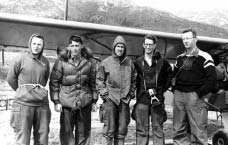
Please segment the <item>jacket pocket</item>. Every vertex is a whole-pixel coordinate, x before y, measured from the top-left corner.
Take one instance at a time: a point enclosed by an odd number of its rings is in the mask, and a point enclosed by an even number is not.
[[[12,109],[10,119],[10,126],[15,130],[13,131],[18,132],[21,128],[21,118],[22,120],[21,115],[21,109],[20,105],[19,105],[15,103],[14,103],[12,107]]]
[[[36,87],[32,89],[31,89],[30,93],[35,96],[37,96],[35,97],[39,100],[45,100],[48,96],[48,91],[44,88]]]
[[[92,102],[92,94],[87,90],[76,90],[75,86],[63,86],[61,89],[59,96],[59,99],[62,105],[66,107],[69,107],[75,109],[80,109],[85,107],[91,104]]]
[[[71,94],[75,92],[76,90],[76,86],[74,85],[70,85],[72,86],[62,86],[61,91],[66,94]]]
[[[75,104],[76,95],[76,91],[74,86],[62,86],[62,87],[59,94],[59,100],[63,106],[72,108],[76,108],[76,102]]]
[[[44,102],[48,102],[48,91],[44,88],[42,88],[38,86],[34,87],[35,86],[21,86],[23,87],[19,87],[16,92],[16,99],[21,101],[24,102],[31,103],[36,102],[34,103]]]
[[[91,104],[92,102],[92,95],[88,92],[83,92],[85,93],[81,93],[79,97],[80,97],[81,103],[81,104],[80,108],[83,108]]]

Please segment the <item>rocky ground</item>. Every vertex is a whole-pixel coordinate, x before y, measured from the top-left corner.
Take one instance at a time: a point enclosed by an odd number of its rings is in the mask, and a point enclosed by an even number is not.
[[[7,110],[2,109],[0,112],[0,139],[1,145],[13,145],[13,131],[9,124],[10,114],[10,110],[5,111]],[[53,109],[53,105],[54,104],[50,103],[51,111],[52,109],[52,114],[50,126],[49,143],[49,145],[60,145],[59,138],[59,113],[55,112]],[[91,145],[102,145],[103,143],[103,139],[101,133],[103,124],[99,122],[98,115],[98,109],[97,111],[92,113],[92,126],[91,141]],[[166,106],[166,109],[168,113],[168,120],[165,122],[164,127],[164,131],[166,139],[166,143],[172,143],[172,106]],[[216,120],[216,116],[215,112],[210,112],[209,115],[209,119],[208,136],[211,137],[214,131],[218,129],[220,127],[221,123],[221,122]],[[128,134],[126,138],[126,144],[129,145],[135,145],[135,121],[131,120],[130,124],[128,128]],[[150,134],[150,145],[152,145],[152,134]]]

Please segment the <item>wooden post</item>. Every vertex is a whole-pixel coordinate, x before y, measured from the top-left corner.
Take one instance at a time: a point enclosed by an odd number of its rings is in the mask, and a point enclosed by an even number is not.
[[[65,20],[67,21],[68,15],[68,0],[65,0],[65,6],[64,19]]]
[[[10,109],[9,108],[9,99],[6,99],[6,110]]]
[[[2,51],[2,63],[4,67],[4,51],[5,49],[1,49]],[[5,48],[5,46],[3,47]]]

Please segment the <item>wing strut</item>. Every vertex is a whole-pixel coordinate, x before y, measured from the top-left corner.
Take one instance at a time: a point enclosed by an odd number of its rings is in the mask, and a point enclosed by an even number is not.
[[[4,53],[6,46],[4,44],[4,49],[1,49],[2,53],[2,63],[4,67],[4,59],[5,61],[4,57]]]
[[[106,45],[100,42],[95,39],[88,37],[87,38],[102,46],[111,51],[112,51],[112,49]]]
[[[167,46],[168,46],[167,41],[167,39],[164,39],[165,46],[164,51],[164,58],[166,58]]]

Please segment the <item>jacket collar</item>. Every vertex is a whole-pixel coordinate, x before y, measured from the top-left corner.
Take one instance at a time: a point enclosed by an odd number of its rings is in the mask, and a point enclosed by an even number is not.
[[[198,56],[199,52],[199,48],[197,47],[189,54],[188,55],[186,50],[184,53],[184,56]]]
[[[83,57],[81,57],[81,59],[78,65],[79,66],[76,66],[73,60],[74,59],[68,59],[68,62],[75,67],[79,68],[83,66],[85,66],[83,65],[89,61],[87,60]]]
[[[127,57],[124,57],[121,61],[120,58],[118,56],[114,55],[112,55],[113,58],[115,62],[118,62],[120,64],[124,63],[126,61]]]

